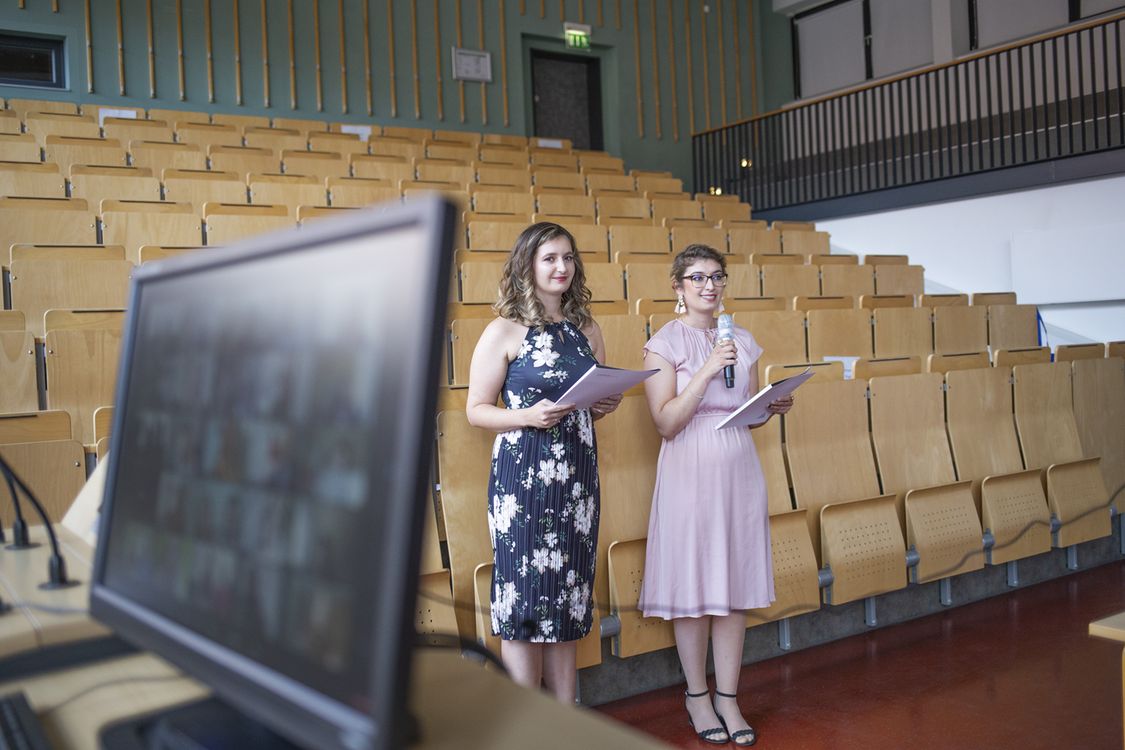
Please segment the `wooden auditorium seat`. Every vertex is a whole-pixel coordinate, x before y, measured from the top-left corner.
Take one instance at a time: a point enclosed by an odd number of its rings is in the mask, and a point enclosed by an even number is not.
[[[0,138],[0,160],[20,162],[41,162],[41,147],[33,135],[26,133],[1,133]]]
[[[874,377],[869,381],[872,441],[884,493],[896,493],[896,503],[907,537],[907,544],[919,551],[919,562],[914,572],[915,582],[922,583],[979,569],[984,565],[981,526],[970,481],[957,482],[945,424],[944,379],[940,373]]]
[[[27,329],[23,312],[16,310],[0,310],[0,381],[5,384],[0,390],[0,415],[21,412],[34,412],[39,408],[35,343],[33,334]]]
[[[480,214],[499,214],[521,216],[528,218],[535,212],[535,198],[525,190],[517,192],[502,192],[498,191],[474,192],[472,196],[473,211]]]
[[[237,126],[226,124],[216,124],[200,122],[182,122],[175,125],[176,142],[198,145],[204,151],[210,146],[243,146],[243,133]],[[255,146],[260,144],[247,144]]]
[[[208,167],[206,152],[197,145],[192,144],[154,141],[134,141],[129,142],[129,152],[133,166],[151,169],[154,175],[162,174],[165,169],[183,169],[204,170]],[[225,168],[224,164],[217,168]]]
[[[919,305],[923,307],[948,307],[969,306],[969,295],[962,293],[941,293],[939,294],[923,294],[919,301]]]
[[[781,233],[781,243],[783,252],[787,254],[798,254],[802,255],[819,254],[830,254],[829,236],[827,232],[787,229],[782,228]],[[772,227],[777,228],[777,221]]]
[[[876,267],[875,274],[875,289],[877,295],[902,295],[906,294],[918,296],[924,293],[924,271],[923,266],[899,264],[881,264]],[[873,256],[866,256],[865,263]]]
[[[1031,364],[1047,362],[1051,362],[1051,353],[1049,347],[1032,347],[1009,349],[992,349],[993,364],[998,367],[1010,367],[1020,364]]]
[[[938,306],[933,308],[934,322],[934,352],[940,354],[986,351],[988,347],[987,308],[962,305],[955,306]]]
[[[609,301],[624,300],[624,274],[623,269],[618,263],[596,262],[585,262],[584,266],[586,278],[586,284],[592,295],[592,301]]]
[[[1084,456],[1101,456],[1100,467],[1106,489],[1119,511],[1125,508],[1125,491],[1121,490],[1125,482],[1125,361],[1120,356],[1101,359],[1085,359],[1072,361],[1074,414]]]
[[[56,164],[39,162],[0,161],[0,197],[15,196],[43,198],[66,198],[66,180]]]
[[[797,296],[793,298],[793,306],[795,310],[806,312],[810,310],[826,310],[830,309],[841,310],[856,310],[856,298],[849,296],[831,296],[819,295],[817,296]]]
[[[1058,345],[1056,348],[1055,361],[1060,362],[1071,362],[1083,359],[1097,359],[1105,357],[1105,348],[1103,344],[1097,343],[1090,344],[1078,344]]]
[[[736,324],[749,331],[763,350],[763,354],[758,363],[759,383],[765,384],[765,371],[769,365],[808,361],[804,312],[786,310],[764,311],[734,311],[732,316]]]
[[[873,357],[871,315],[870,311],[855,309],[813,309],[806,314],[808,323],[808,349],[810,361],[821,361],[828,357],[853,357],[869,359]]]
[[[729,236],[729,253],[748,255],[759,252],[766,253],[781,253],[780,232],[767,228],[765,222],[755,222],[756,226],[724,226],[724,230]]]
[[[246,175],[232,171],[227,172],[214,170],[182,170],[166,169],[163,175],[164,192],[166,200],[175,202],[190,203],[196,213],[201,215],[203,204],[209,201],[228,203],[247,203]]]
[[[28,413],[0,414],[0,454],[29,486],[34,488],[38,499],[42,502],[49,518],[56,522],[61,520],[86,480],[85,454],[82,444],[73,438],[70,414],[64,411],[40,411]],[[11,503],[2,503],[0,507],[0,524],[10,525],[14,519]]]
[[[303,205],[316,206],[328,206],[327,189],[323,178],[294,174],[250,174],[247,179],[251,204],[260,205],[271,205],[285,207],[290,215],[295,218],[297,206]],[[213,202],[232,204],[215,198]]]
[[[252,127],[244,129],[244,141],[246,146],[268,148],[272,149],[279,153],[285,150],[302,150],[307,149],[307,134],[293,128],[259,128]],[[242,145],[242,141],[231,143],[224,143],[221,145]]]
[[[873,295],[875,291],[873,270],[871,266],[851,265],[828,265],[820,266],[821,280],[821,293],[825,295],[850,295],[856,297],[866,294]]]
[[[70,114],[54,112],[29,112],[24,117],[24,132],[33,136],[43,146],[48,137],[70,137],[82,139],[98,139],[102,136],[97,122],[93,117],[75,114]]]
[[[909,259],[907,255],[877,254],[868,254],[864,256],[864,264],[871,265],[909,265]]]
[[[97,408],[113,403],[124,318],[123,310],[63,310],[55,309],[46,314],[45,359],[47,374],[47,409],[65,410],[70,414],[74,440],[92,446],[95,442],[93,414]]]
[[[47,247],[27,256],[14,259],[11,263],[11,307],[24,313],[28,330],[39,338],[44,336],[44,315],[48,310],[67,309],[119,309],[125,306],[133,264],[125,260],[123,248],[117,248],[113,258],[99,253],[111,253],[110,249],[89,253],[90,259],[52,257],[51,248]]]
[[[644,368],[643,351],[647,337],[646,319],[638,314],[616,314],[614,315],[596,315],[595,319],[601,329],[605,345],[605,363],[610,366],[631,369],[640,369]],[[643,391],[643,385],[638,385],[635,389],[638,393]]]
[[[368,146],[367,141],[362,139],[355,133],[325,132],[309,132],[308,137],[308,149],[313,152],[329,152],[343,155],[368,153]]]
[[[982,293],[973,293],[971,296],[971,304],[987,306],[996,305],[1017,305],[1017,297],[1015,292],[984,292]]]
[[[991,367],[988,351],[977,351],[948,354],[935,353],[928,355],[925,359],[926,372],[939,372],[943,374],[958,370],[984,368]]]
[[[883,358],[918,355],[927,356],[933,352],[933,328],[931,319],[932,313],[931,308],[897,307],[887,307],[873,309],[874,357]]]
[[[401,193],[395,182],[383,179],[353,177],[327,177],[325,183],[331,206],[360,207],[386,202],[397,202],[401,200]]]
[[[781,253],[769,253],[755,252],[748,255],[750,262],[760,265],[781,265],[802,266],[806,265],[804,256],[798,255],[788,255]]]
[[[149,168],[114,166],[93,166],[75,165],[71,167],[69,180],[71,197],[86,199],[91,206],[98,206],[103,199],[144,200],[157,201],[162,199],[160,181]]]
[[[139,261],[139,250],[142,245],[202,246],[202,234],[200,214],[190,203],[110,200],[104,200],[101,205],[100,219],[103,241],[107,244],[123,245],[126,250],[126,258],[134,263]]]
[[[208,202],[204,204],[203,214],[207,246],[228,244],[250,236],[288,228],[295,226],[295,216],[283,205],[251,205]]]
[[[281,169],[279,154],[272,149],[235,146],[219,146],[213,145],[208,148],[211,170],[236,173],[243,182],[249,173],[278,173]]]
[[[0,264],[8,259],[10,247],[14,244],[56,244],[71,245],[94,244],[97,240],[96,223],[86,201],[81,199],[4,197],[0,201]]]
[[[771,296],[793,297],[800,296],[819,296],[821,292],[818,269],[812,266],[804,265],[791,265],[761,264],[762,296]]]
[[[815,254],[808,256],[808,264],[813,265],[825,266],[828,265],[834,265],[854,266],[858,265],[858,256],[844,253],[831,253],[827,254]]]
[[[527,226],[527,222],[504,220],[502,216],[497,216],[495,221],[469,221],[468,226],[468,246],[469,250],[494,251],[509,251],[514,245],[516,240]]]
[[[340,177],[347,177],[351,175],[351,167],[346,158],[337,152],[299,150],[284,150],[280,152],[283,172],[288,175],[302,175],[311,176],[322,179],[329,176]]]
[[[861,295],[859,299],[859,306],[866,309],[870,309],[911,307],[915,306],[915,297],[911,294],[889,295]]]
[[[867,359],[856,360],[853,370],[853,377],[857,379],[869,379],[873,377],[904,375],[914,374],[923,372],[922,357],[917,355]]]
[[[728,253],[727,238],[726,233],[722,230],[718,229],[695,227],[673,227],[671,231],[672,253],[677,254],[692,244],[700,244],[708,246],[723,254]]]
[[[1108,497],[1097,456],[1084,456],[1074,411],[1071,387],[1071,366],[1066,363],[1044,363],[1012,367],[1015,422],[1023,455],[1028,469],[1046,469],[1047,500],[1053,514],[1062,524],[1055,541],[1055,546],[1064,547],[1110,535],[1111,531]]]

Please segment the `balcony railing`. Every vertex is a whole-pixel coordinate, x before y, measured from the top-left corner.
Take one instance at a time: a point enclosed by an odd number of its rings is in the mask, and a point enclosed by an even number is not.
[[[737,194],[758,212],[1112,149],[1125,145],[1122,74],[1125,13],[1110,17],[851,90],[827,96],[693,136],[695,191]]]

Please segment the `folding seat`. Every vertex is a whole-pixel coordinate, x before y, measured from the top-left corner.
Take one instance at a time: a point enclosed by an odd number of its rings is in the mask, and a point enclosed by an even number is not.
[[[92,250],[85,252],[87,260],[73,257],[53,257],[49,246],[28,254],[14,256],[11,262],[11,308],[23,312],[28,330],[38,337],[44,336],[44,315],[48,310],[93,309],[120,309],[125,306],[133,264],[125,260],[123,248]]]
[[[871,267],[858,265],[829,265],[820,267],[822,295],[850,295],[856,297],[866,294],[873,295],[875,291],[874,280],[874,275]]]
[[[393,181],[384,179],[366,178],[328,177],[326,183],[331,205],[335,206],[360,207],[382,202],[397,202],[401,200],[401,192]]]
[[[525,172],[529,172],[529,156],[526,149],[518,149],[503,147],[482,145],[479,149],[477,158],[480,165],[488,165],[494,167],[507,167],[518,168]]]
[[[917,355],[925,357],[933,352],[933,331],[931,319],[932,311],[928,308],[900,307],[888,307],[873,309],[874,356],[878,358],[909,356]]]
[[[119,141],[99,138],[84,138],[50,135],[45,138],[44,161],[56,163],[64,174],[68,174],[72,165],[105,166],[127,166],[127,154]]]
[[[46,198],[66,198],[66,181],[56,164],[39,162],[0,161],[0,197],[15,196]]]
[[[118,140],[121,144],[126,144],[134,140],[147,141],[174,141],[173,129],[168,123],[158,120],[133,119],[114,117],[107,117],[102,124],[102,128],[105,138]]]
[[[86,199],[90,205],[99,205],[102,199],[137,200],[162,200],[160,182],[148,168],[110,166],[87,166],[73,165],[70,171],[70,189],[72,197]]]
[[[1112,495],[1116,492],[1114,503],[1119,512],[1125,507],[1125,492],[1120,491],[1125,484],[1125,393],[1125,360],[1117,356],[1103,359],[1076,360],[1072,362],[1074,412],[1083,454],[1087,456],[1101,456],[1100,468],[1106,489]]]
[[[733,254],[741,254],[748,255],[756,253],[781,253],[780,232],[766,227],[765,222],[756,222],[757,226],[745,226],[729,227],[725,229],[729,237],[729,251]]]
[[[175,130],[176,142],[198,145],[204,150],[211,146],[243,146],[243,140],[242,132],[234,125],[213,124],[193,122],[189,123],[177,123]]]
[[[812,231],[788,229],[781,229],[781,236],[782,250],[786,253],[809,255],[810,254],[827,254],[831,252],[828,233]],[[778,223],[774,222],[772,228],[776,229]]]
[[[295,215],[286,206],[276,205],[256,205],[213,203],[205,203],[203,213],[207,246],[229,244],[247,237],[288,228],[295,227]]]
[[[350,165],[344,156],[333,152],[316,152],[304,150],[282,150],[281,155],[283,172],[288,175],[302,175],[322,179],[329,176],[342,177],[350,176]]]
[[[587,193],[596,197],[620,195],[626,197],[633,197],[637,196],[634,178],[619,174],[591,174],[586,176]]]
[[[881,494],[868,431],[867,382],[853,380],[806,383],[795,406],[784,418],[786,445],[797,507],[809,510],[810,529],[821,564],[831,568],[834,579],[831,588],[824,592],[825,603],[837,605],[906,587],[907,582],[906,547],[893,496]]]
[[[734,203],[710,201],[702,201],[704,218],[716,225],[721,220],[742,220],[747,221],[751,220],[751,208],[749,204],[743,203]]]
[[[45,343],[47,378],[47,405],[49,409],[60,409],[70,413],[74,439],[86,445],[95,444],[93,413],[99,408],[113,403],[124,315],[122,310],[60,310],[47,313]],[[118,308],[124,305],[123,295]],[[100,305],[107,309],[113,305]]]
[[[941,354],[947,354],[986,351],[988,347],[987,311],[984,307],[958,306],[938,306],[933,308],[934,320],[934,352]]]
[[[425,156],[429,159],[436,159],[449,160],[464,164],[468,164],[476,160],[478,156],[477,148],[473,145],[446,143],[429,141],[425,144],[426,148]]]
[[[532,175],[535,188],[534,192],[538,195],[546,193],[567,193],[585,196],[586,192],[584,176],[576,173],[556,172],[537,170],[532,169]]]
[[[259,128],[251,127],[244,130],[244,141],[246,146],[258,148],[269,148],[280,154],[283,150],[307,150],[307,135],[298,130],[287,128]],[[242,141],[235,143],[225,143],[221,145],[242,145]]]
[[[892,263],[878,265],[875,274],[876,293],[880,295],[910,294],[919,295],[924,293],[923,266]],[[865,264],[868,264],[872,256],[865,256]]]
[[[805,314],[800,312],[785,310],[759,310],[747,312],[736,311],[732,314],[735,322],[750,332],[763,350],[763,354],[758,363],[759,383],[763,385],[767,382],[765,376],[766,368],[773,364],[785,364],[809,361],[806,345]]]
[[[154,175],[161,175],[165,169],[190,169],[203,170],[208,168],[206,154],[198,145],[178,143],[134,140],[129,143],[129,152],[133,166],[151,169]]]
[[[344,155],[353,154],[368,154],[368,141],[362,140],[358,135],[351,133],[319,132],[310,132],[308,136],[308,147],[310,151],[335,153]]]
[[[203,245],[200,213],[191,203],[118,200],[104,200],[99,208],[103,242],[108,245],[120,245],[125,247],[127,259],[134,263],[139,262],[140,248],[145,245],[196,247]]]
[[[703,207],[698,202],[687,200],[674,200],[658,199],[651,202],[654,222],[658,224],[669,218],[701,219]]]
[[[281,169],[281,160],[276,152],[268,148],[260,148],[225,146],[209,146],[208,151],[210,162],[210,168],[215,171],[236,173],[243,182],[249,173],[279,173]]]
[[[500,188],[519,190],[530,193],[531,181],[531,175],[527,168],[514,168],[502,166],[495,166],[478,161],[476,169],[477,186],[478,190],[484,186],[496,186]]]
[[[569,153],[559,152],[551,150],[544,151],[540,150],[532,150],[529,152],[530,160],[530,164],[537,167],[543,167],[556,168],[573,172],[578,172],[578,159],[576,155]]]
[[[957,482],[945,427],[943,390],[945,381],[940,374],[932,373],[873,378],[869,381],[872,441],[884,493],[895,493],[907,545],[918,552],[919,560],[912,573],[913,582],[919,583],[948,578],[984,568],[982,528],[970,482]]]
[[[425,148],[423,143],[405,139],[389,137],[379,137],[368,140],[368,150],[371,155],[384,156],[389,156],[407,160],[420,159],[425,157]]]
[[[576,195],[548,194],[538,195],[536,202],[539,213],[557,216],[565,216],[586,217],[592,220],[595,216],[595,200],[589,197]]]
[[[762,295],[767,296],[793,297],[798,296],[818,296],[820,292],[819,270],[815,267],[804,265],[797,265],[761,264],[762,280]]]
[[[404,180],[415,180],[415,169],[412,161],[404,157],[392,156],[385,156],[372,154],[367,156],[359,155],[350,156],[353,176],[367,178],[387,179],[397,183]]]
[[[809,360],[814,361],[822,361],[830,358],[851,357],[868,359],[874,357],[872,338],[871,311],[859,309],[814,309],[807,312]]]
[[[16,112],[23,116],[29,113],[37,112],[75,115],[79,114],[78,105],[72,102],[56,100],[44,100],[21,98],[8,98],[7,103],[7,108]]]
[[[728,250],[726,243],[726,234],[722,230],[690,227],[673,227],[671,231],[672,253],[678,253],[688,246],[694,244],[701,244],[709,246],[724,255]]]
[[[295,218],[297,207],[302,205],[315,206],[328,206],[327,190],[324,182],[316,177],[302,175],[250,174],[247,182],[249,189],[250,203],[285,206]]]
[[[0,414],[10,414],[22,412],[35,412],[39,409],[35,344],[34,335],[26,327],[24,312],[15,310],[0,310],[0,379],[4,384],[4,388],[0,389]]]
[[[635,178],[636,191],[643,193],[651,191],[665,193],[679,193],[683,192],[683,188],[682,181],[677,178],[661,176],[652,176],[642,175]]]
[[[0,201],[0,262],[7,261],[11,245],[22,243],[72,245],[95,244],[97,240],[97,230],[94,217],[86,201],[81,199],[4,197]]]
[[[610,250],[614,253],[651,253],[656,255],[667,262],[670,261],[670,231],[664,227],[620,225],[609,224]]]
[[[48,136],[57,136],[83,138],[101,138],[101,132],[96,120],[92,117],[73,114],[38,112],[29,112],[24,117],[24,124],[25,132],[33,136],[41,145],[45,145],[45,141]]]
[[[457,183],[461,190],[467,191],[475,182],[475,169],[467,163],[463,164],[447,161],[426,159],[417,161],[415,165],[418,180],[429,181]]]
[[[315,119],[293,118],[273,118],[272,125],[273,129],[284,130],[292,130],[298,132],[307,138],[310,134],[326,132],[330,129],[327,121]]]
[[[169,169],[164,171],[163,180],[166,199],[170,201],[191,203],[197,214],[201,215],[203,204],[209,201],[227,203],[247,203],[247,190],[245,178],[234,172],[203,170],[177,170]]]
[[[55,410],[6,415],[0,422],[0,455],[29,486],[33,487],[49,518],[54,522],[60,521],[86,481],[86,465],[83,444],[73,439],[70,415],[66,411]],[[8,503],[0,507],[0,524],[10,525],[14,519]]]
[[[1104,483],[1098,457],[1084,455],[1074,410],[1071,383],[1071,364],[1055,362],[1012,367],[1015,422],[1024,459],[1028,469],[1045,469],[1048,506],[1061,524],[1052,543],[1057,547],[1065,547],[1110,535],[1112,531],[1108,492]]]
[[[1039,343],[1038,308],[1034,305],[1002,304],[988,304],[987,309],[988,341],[992,350],[1036,347]]]
[[[270,125],[270,118],[266,116],[238,115],[222,113],[213,113],[211,116],[211,122],[215,124],[226,125],[233,125],[241,131],[248,127],[268,128]]]
[[[477,214],[493,214],[525,216],[529,218],[535,211],[535,198],[528,192],[498,192],[489,191],[485,192],[474,192],[472,196],[473,208]]]

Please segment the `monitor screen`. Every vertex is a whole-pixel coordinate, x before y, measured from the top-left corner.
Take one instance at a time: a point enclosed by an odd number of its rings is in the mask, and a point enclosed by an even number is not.
[[[424,503],[451,240],[452,208],[436,200],[329,222],[138,270],[130,303],[91,605],[94,615],[208,683],[222,698],[299,743],[319,747],[380,747],[392,742],[393,725],[403,708],[421,520]]]

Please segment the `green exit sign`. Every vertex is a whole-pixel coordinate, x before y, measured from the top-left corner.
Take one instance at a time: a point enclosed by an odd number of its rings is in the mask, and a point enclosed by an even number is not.
[[[564,35],[566,46],[570,48],[581,49],[589,49],[590,43],[591,25],[581,24],[568,22],[564,24]]]

